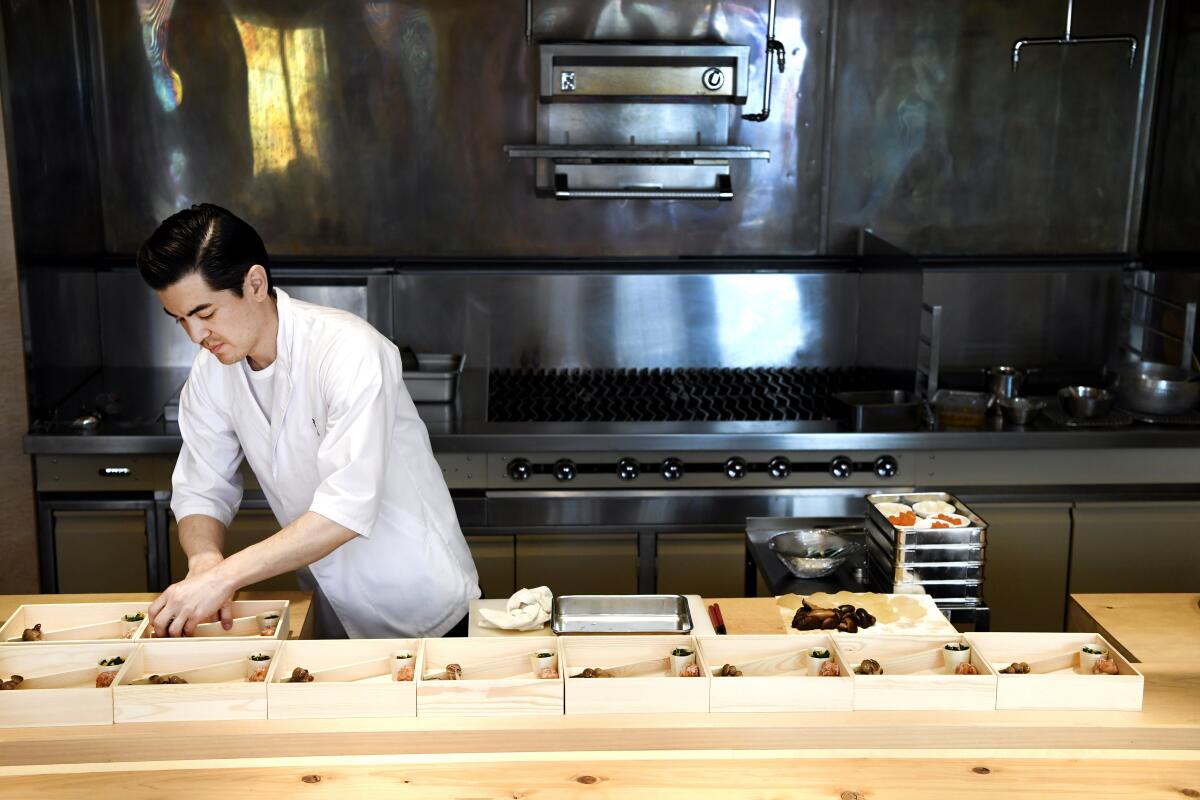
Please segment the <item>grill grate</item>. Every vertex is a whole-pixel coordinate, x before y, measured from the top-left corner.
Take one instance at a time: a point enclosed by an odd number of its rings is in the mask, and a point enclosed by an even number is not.
[[[871,374],[862,369],[800,368],[590,369],[507,369],[490,371],[488,417],[490,422],[540,422],[811,421],[831,417],[833,393],[874,388]]]

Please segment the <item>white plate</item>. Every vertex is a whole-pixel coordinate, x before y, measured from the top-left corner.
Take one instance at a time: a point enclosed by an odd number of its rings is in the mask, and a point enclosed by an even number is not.
[[[957,515],[957,511],[954,506],[943,501],[935,500],[928,500],[915,503],[912,508],[915,513],[922,517],[935,517],[939,514]]]
[[[885,517],[894,516],[903,513],[913,512],[913,508],[905,504],[892,502],[881,502],[875,504],[876,509]]]

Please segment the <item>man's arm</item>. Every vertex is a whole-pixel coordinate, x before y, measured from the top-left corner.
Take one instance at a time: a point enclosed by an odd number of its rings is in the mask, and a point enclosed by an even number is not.
[[[223,544],[226,531],[226,526],[218,520],[207,515],[194,514],[185,517],[179,521],[178,534],[181,547],[187,558],[189,573],[204,571],[217,565],[223,560]]]
[[[185,580],[171,586],[156,600],[150,611],[157,636],[192,635],[197,624],[207,621],[242,587],[316,562],[358,535],[354,532],[310,510],[277,533],[199,572],[193,571],[189,552],[189,574]],[[211,550],[207,553],[202,558],[211,558]]]

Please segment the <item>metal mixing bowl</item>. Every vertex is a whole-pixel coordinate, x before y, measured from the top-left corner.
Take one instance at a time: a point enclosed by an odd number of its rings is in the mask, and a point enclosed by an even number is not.
[[[795,577],[808,579],[826,576],[837,570],[849,556],[858,552],[862,546],[825,529],[798,529],[779,533],[770,540],[768,544]]]
[[[1115,390],[1121,406],[1131,410],[1160,415],[1184,414],[1194,409],[1200,401],[1200,383],[1197,379],[1197,374],[1181,367],[1153,362],[1132,362],[1118,365],[1109,369],[1115,376]]]
[[[1113,394],[1106,390],[1092,387],[1074,386],[1069,386],[1061,389],[1058,394],[1060,402],[1065,412],[1076,418],[1095,418],[1107,415],[1111,409],[1114,398]]]
[[[997,402],[1006,420],[1016,425],[1026,425],[1035,420],[1045,407],[1045,403],[1039,400],[1034,400],[1027,398],[1001,398]]]

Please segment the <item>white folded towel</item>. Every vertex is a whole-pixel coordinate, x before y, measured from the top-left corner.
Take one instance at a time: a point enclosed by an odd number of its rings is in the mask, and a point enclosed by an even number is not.
[[[548,587],[542,586],[533,589],[523,588],[515,593],[507,602],[506,612],[483,608],[478,609],[480,617],[479,623],[480,627],[520,631],[528,631],[540,628],[549,620],[554,596]]]

